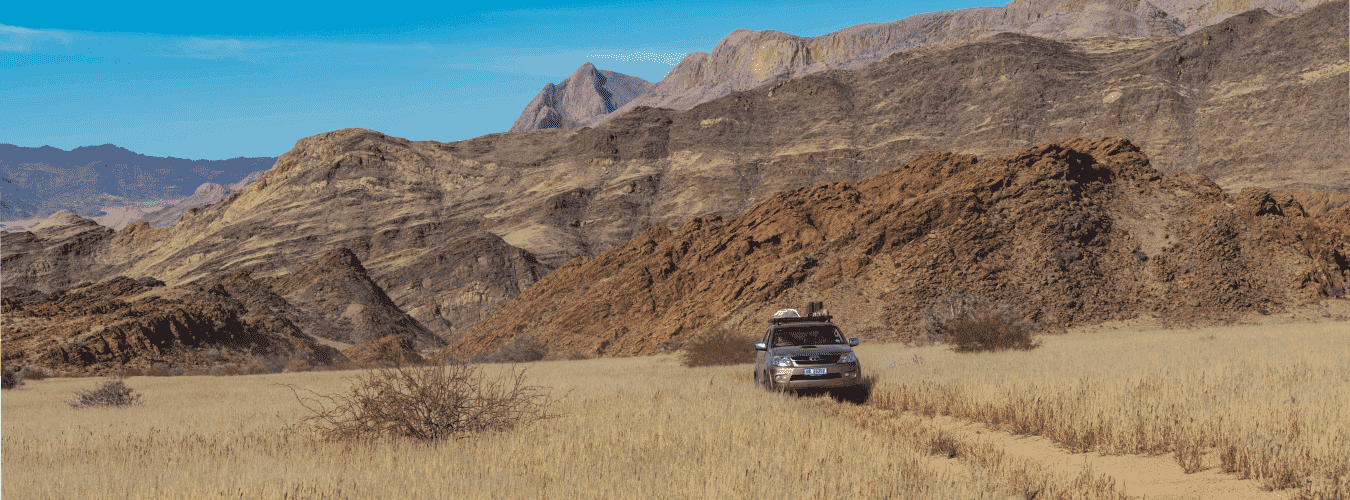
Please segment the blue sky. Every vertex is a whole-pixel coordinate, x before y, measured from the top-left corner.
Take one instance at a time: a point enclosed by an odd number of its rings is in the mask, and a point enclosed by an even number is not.
[[[736,29],[770,29],[802,36],[817,36],[857,24],[894,21],[918,13],[1004,4],[969,0],[946,2],[829,2],[794,0],[727,2],[494,2],[425,4],[388,2],[265,2],[250,0],[194,4],[183,2],[118,2],[49,4],[41,2],[9,2],[0,14],[0,142],[32,147],[48,145],[64,149],[110,143],[147,155],[213,160],[244,156],[279,156],[300,138],[345,127],[363,127],[414,140],[455,141],[506,130],[545,83],[560,81],[584,63],[654,81],[662,79],[687,52],[710,51],[722,37]]]

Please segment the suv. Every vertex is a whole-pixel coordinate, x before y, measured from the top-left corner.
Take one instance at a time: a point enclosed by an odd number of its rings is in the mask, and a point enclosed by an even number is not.
[[[861,367],[851,347],[859,344],[859,338],[846,339],[827,313],[823,312],[819,302],[812,302],[805,317],[793,309],[782,310],[775,314],[761,342],[756,343],[755,382],[769,390],[790,390],[816,388],[842,388],[862,384]]]

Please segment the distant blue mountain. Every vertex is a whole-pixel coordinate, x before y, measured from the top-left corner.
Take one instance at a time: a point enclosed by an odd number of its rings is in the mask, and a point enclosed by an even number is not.
[[[69,209],[84,217],[102,216],[101,207],[120,205],[170,205],[193,194],[204,183],[226,184],[236,183],[253,173],[267,170],[276,162],[276,157],[235,158],[224,160],[194,160],[170,157],[147,156],[110,144],[80,147],[68,151],[48,146],[33,148],[0,143],[0,220],[15,220],[47,216],[62,209]]]

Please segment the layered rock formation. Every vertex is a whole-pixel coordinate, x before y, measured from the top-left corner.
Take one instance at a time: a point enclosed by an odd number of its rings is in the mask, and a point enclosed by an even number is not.
[[[181,216],[189,210],[221,200],[229,194],[240,190],[262,175],[264,171],[258,171],[249,174],[239,181],[228,185],[223,185],[212,183],[205,183],[199,186],[193,194],[159,210],[147,214],[133,222],[145,222],[154,227],[168,227],[176,224]]]
[[[816,37],[800,37],[774,31],[737,30],[728,35],[709,53],[695,52],[687,55],[669,75],[613,114],[600,115],[580,125],[595,126],[626,111],[643,106],[685,110],[736,91],[745,91],[767,84],[831,69],[858,69],[899,52],[925,47],[970,42],[1001,33],[1018,33],[1053,39],[1086,39],[1096,37],[1169,37],[1189,33],[1217,23],[1232,15],[1259,8],[1285,16],[1308,10],[1322,2],[1295,2],[1287,0],[1247,0],[1235,2],[1176,0],[1155,4],[1145,0],[1088,1],[1084,0],[1016,0],[1003,7],[979,8],[921,14],[890,23],[860,25]]]
[[[221,364],[252,362],[259,356],[277,359],[304,359],[316,364],[329,364],[345,360],[336,349],[321,344],[273,310],[261,304],[264,298],[252,293],[247,298],[252,304],[240,300],[238,287],[232,291],[219,284],[210,287],[166,288],[163,283],[146,277],[140,280],[118,277],[99,284],[87,284],[49,294],[30,290],[7,288],[3,300],[5,322],[3,360],[6,365],[17,364],[74,374],[111,374],[130,366],[145,371],[157,365],[185,370],[204,369]]]
[[[1180,322],[1230,318],[1235,314],[1343,294],[1350,275],[1350,209],[1342,208],[1317,218],[1309,218],[1292,196],[1254,188],[1228,195],[1202,175],[1159,175],[1139,149],[1122,138],[1048,144],[987,160],[950,153],[925,154],[901,168],[855,183],[835,182],[781,193],[728,221],[718,217],[692,219],[674,231],[660,226],[596,257],[573,260],[497,311],[454,346],[456,352],[483,352],[527,334],[563,353],[618,356],[656,353],[660,343],[683,339],[715,326],[756,333],[774,310],[823,299],[846,331],[874,339],[909,340],[924,308],[946,293],[963,293],[1018,306],[1027,319],[1041,324],[1068,325],[1149,314]]]
[[[614,111],[646,91],[650,83],[640,78],[610,71],[596,69],[592,63],[586,62],[560,84],[546,84],[539,94],[532,100],[509,130],[513,132],[557,128],[574,129],[593,121]]]

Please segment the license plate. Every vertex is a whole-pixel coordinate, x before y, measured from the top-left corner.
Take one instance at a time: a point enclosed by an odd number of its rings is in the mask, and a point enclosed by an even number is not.
[[[826,368],[804,368],[804,375],[822,375],[826,374],[827,370]]]

